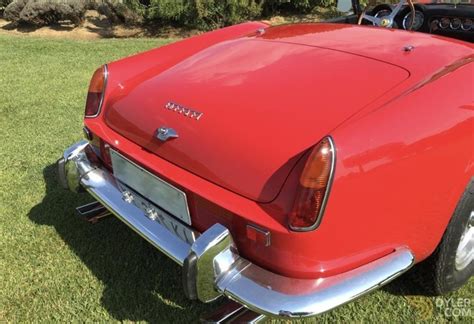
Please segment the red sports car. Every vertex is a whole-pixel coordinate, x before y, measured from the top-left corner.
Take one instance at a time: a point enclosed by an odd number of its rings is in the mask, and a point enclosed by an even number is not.
[[[343,0],[338,3],[339,10],[353,12],[328,22],[272,26],[259,22],[249,22],[206,33],[102,66],[93,75],[88,92],[84,123],[85,139],[67,149],[58,163],[61,183],[72,191],[84,189],[98,201],[78,208],[79,213],[93,222],[110,212],[182,267],[184,292],[190,298],[208,302],[224,295],[234,301],[215,314],[214,320],[242,318],[257,320],[265,316],[296,317],[315,316],[347,302],[383,285],[410,269],[414,263],[427,291],[440,294],[455,290],[474,274],[474,59],[473,34],[474,5],[466,4],[400,2],[362,11],[358,1]]]

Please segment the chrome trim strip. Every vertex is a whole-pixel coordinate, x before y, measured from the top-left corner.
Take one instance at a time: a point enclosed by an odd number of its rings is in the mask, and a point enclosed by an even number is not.
[[[60,181],[66,184],[70,191],[77,191],[77,187],[81,186],[112,213],[154,246],[177,263],[182,266],[185,259],[189,253],[190,245],[179,238],[164,226],[157,221],[152,220],[147,217],[144,211],[133,204],[126,202],[123,198],[123,193],[120,189],[119,184],[113,176],[105,169],[98,168],[89,161],[85,153],[85,149],[88,145],[87,141],[83,140],[75,144],[65,151],[63,157],[57,167],[64,169],[60,173],[60,177],[66,177]],[[182,224],[182,228],[186,228],[190,231],[195,232],[197,237],[199,233],[193,229]],[[161,217],[169,217],[166,212],[162,210]]]
[[[230,231],[225,227],[220,224],[215,224],[208,229],[195,241],[191,247],[190,252],[194,254],[197,258],[196,264],[197,270],[195,281],[196,285],[197,298],[203,302],[210,302],[216,299],[221,295],[214,287],[216,277],[222,272],[226,272],[234,262],[232,258],[230,263],[228,258],[217,258],[221,255],[227,256],[231,249],[236,251]]]
[[[100,114],[104,100],[105,96],[106,88],[107,90],[108,79],[109,73],[107,64],[105,64],[103,65],[104,69],[104,87],[101,97],[98,110],[96,114],[94,115],[84,115],[84,118],[94,118],[98,116]]]
[[[399,276],[411,267],[414,261],[412,253],[406,248],[401,248],[382,258],[348,272],[326,278],[316,279],[295,279],[284,277],[261,268],[251,263],[229,275],[233,277],[225,282],[219,281],[216,286],[227,296],[254,311],[269,316],[279,316],[292,318],[314,316],[328,311],[334,308],[349,302],[385,284]]]
[[[86,140],[91,141],[93,139],[93,135],[91,131],[87,128],[89,127],[84,126],[83,129],[84,136]]]
[[[118,218],[158,249],[178,264],[182,266],[184,261],[188,254],[189,248],[189,244],[181,240],[159,223],[146,217],[143,211],[134,205],[123,201],[121,192],[118,188],[114,178],[107,172],[101,169],[96,169],[81,179],[81,183],[88,192],[114,214]]]
[[[195,281],[201,300],[208,301],[221,294],[244,305],[248,309],[264,315],[292,318],[315,316],[351,301],[391,281],[409,269],[414,264],[414,256],[408,248],[402,247],[379,259],[347,272],[329,277],[316,279],[300,279],[287,277],[273,273],[256,265],[241,257],[233,244],[229,230],[220,224],[215,224],[199,236],[192,245],[182,240],[161,224],[148,218],[141,209],[125,201],[114,177],[105,169],[100,168],[89,161],[84,151],[86,143],[79,142],[66,151],[58,166],[68,170],[75,168],[75,172],[61,172],[60,177],[64,176],[69,189],[73,189],[80,184],[95,198],[116,216],[163,253],[181,266],[189,256],[195,255],[196,275],[189,281]]]

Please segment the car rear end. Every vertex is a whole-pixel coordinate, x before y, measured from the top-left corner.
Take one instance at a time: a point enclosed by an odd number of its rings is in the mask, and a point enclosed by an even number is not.
[[[334,234],[334,227],[319,230],[330,203],[331,186],[334,180],[337,158],[337,143],[329,134],[310,145],[305,144],[295,149],[298,153],[279,164],[276,179],[270,178],[262,182],[258,190],[250,185],[247,191],[224,181],[237,177],[245,184],[258,176],[259,171],[239,171],[239,160],[218,170],[209,169],[179,152],[179,148],[166,147],[168,138],[161,143],[157,133],[149,140],[154,144],[142,142],[136,137],[145,130],[132,117],[120,118],[120,109],[111,110],[127,95],[127,81],[134,79],[132,84],[144,84],[158,72],[152,68],[141,74],[128,74],[129,78],[124,80],[126,66],[122,61],[108,66],[104,65],[95,72],[91,81],[87,99],[84,126],[85,139],[68,148],[58,163],[61,182],[65,188],[78,192],[84,189],[109,211],[183,268],[183,289],[188,298],[209,302],[221,296],[225,296],[258,313],[270,316],[297,317],[315,316],[356,298],[395,278],[410,268],[414,261],[412,252],[404,247],[385,246],[375,251],[366,251],[358,255],[351,254],[344,260],[330,250],[337,250],[337,241],[326,239]],[[172,111],[179,118],[192,118],[193,112],[200,113],[197,109],[167,102],[155,109]],[[236,174],[225,177],[229,170],[235,170]],[[182,167],[187,164],[195,163],[193,168]],[[168,151],[162,155],[158,154],[161,148]],[[213,154],[230,154],[224,150]],[[108,117],[112,112],[115,121]],[[196,136],[195,146],[200,147]],[[258,160],[263,164],[272,162]]]
[[[112,166],[106,164],[89,141],[81,141],[67,150],[59,163],[60,174],[66,187],[72,190],[83,188],[113,214],[183,268],[183,289],[187,297],[205,302],[212,301],[223,295],[258,313],[270,316],[299,317],[313,316],[322,313],[356,298],[403,273],[413,264],[413,256],[408,249],[401,248],[385,256],[354,269],[327,277],[305,278],[281,275],[277,264],[265,264],[257,259],[253,262],[240,252],[253,247],[259,253],[267,252],[274,255],[285,254],[291,259],[286,252],[292,247],[279,248],[278,238],[289,234],[283,226],[274,222],[265,227],[257,225],[253,214],[247,213],[245,218],[226,209],[183,187],[179,188],[138,165],[113,149],[111,154]],[[150,185],[175,197],[178,209],[169,208],[177,214],[171,214],[159,205],[160,197],[150,196],[150,191],[143,189]],[[189,225],[179,217],[179,207],[189,207],[190,215],[208,218]],[[121,182],[114,174],[126,172],[140,182],[135,191],[128,184],[136,181]],[[175,170],[177,176],[189,177],[186,182],[199,186],[201,181]],[[165,161],[157,166],[165,172],[176,168]],[[208,187],[206,193],[219,194],[220,189]],[[249,205],[242,207],[250,212],[256,208]],[[252,251],[247,251],[248,255],[253,256]],[[270,221],[271,216],[263,218]],[[293,247],[299,243],[294,240]],[[272,246],[276,251],[270,252]]]
[[[276,200],[269,204],[261,204],[227,190],[187,171],[145,150],[109,128],[101,121],[100,110],[95,111],[87,107],[88,114],[96,117],[86,118],[84,132],[87,139],[70,147],[59,162],[59,172],[64,187],[77,192],[83,188],[108,210],[183,268],[184,293],[190,298],[208,302],[224,295],[261,314],[272,316],[299,317],[319,314],[355,298],[384,282],[399,275],[411,266],[413,258],[409,250],[401,249],[350,271],[331,270],[329,276],[321,272],[308,270],[302,262],[311,233],[299,233],[306,227],[315,228],[320,221],[313,209],[315,217],[308,220],[295,218],[294,223],[289,225],[288,215],[294,210],[295,192],[301,196],[314,195],[321,199],[308,207],[298,205],[296,210],[307,208],[324,208],[326,196],[324,191],[318,195],[317,190],[328,190],[335,157],[334,144],[329,137],[303,156],[288,179],[288,184]],[[314,183],[305,187],[298,183],[299,174],[311,171],[307,161],[319,161],[322,165],[313,164],[317,175],[325,179],[313,178]],[[87,101],[99,106],[107,101],[94,93],[98,99]],[[329,152],[333,155],[329,158],[323,156]]]

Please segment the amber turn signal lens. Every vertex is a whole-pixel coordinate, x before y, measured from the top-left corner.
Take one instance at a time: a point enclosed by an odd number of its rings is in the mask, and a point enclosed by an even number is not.
[[[289,216],[289,226],[292,230],[299,231],[306,231],[314,229],[320,224],[325,205],[329,191],[330,184],[334,170],[335,158],[334,146],[331,138],[327,137],[315,146],[308,159],[301,175],[298,188],[296,194],[293,208]]]
[[[108,76],[107,68],[106,64],[95,71],[90,82],[86,103],[85,114],[86,117],[96,117],[100,110],[102,103]]]
[[[332,155],[332,151],[331,144],[327,138],[322,140],[318,145],[313,151],[307,161],[303,172],[300,178],[300,185],[305,188],[309,188],[317,190],[324,189],[327,185],[331,168]]]

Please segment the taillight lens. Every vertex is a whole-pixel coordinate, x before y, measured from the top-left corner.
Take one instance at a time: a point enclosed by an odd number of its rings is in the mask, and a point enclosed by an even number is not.
[[[108,66],[104,65],[95,71],[90,82],[89,88],[87,96],[85,112],[85,117],[95,117],[99,114],[102,104],[105,90],[107,81],[108,73],[107,67]]]
[[[327,199],[334,171],[335,161],[335,148],[331,137],[326,137],[315,146],[308,159],[301,175],[294,203],[293,208],[289,215],[289,227],[295,231],[306,231],[314,229],[319,226]]]

